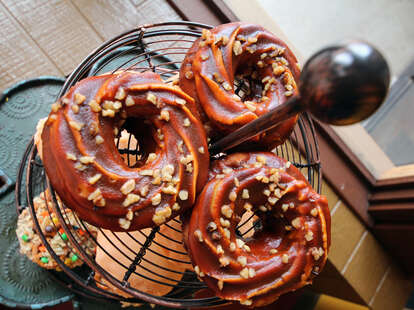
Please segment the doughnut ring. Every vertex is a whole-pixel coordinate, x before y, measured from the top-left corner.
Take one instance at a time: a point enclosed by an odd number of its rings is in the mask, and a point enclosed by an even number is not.
[[[298,289],[312,282],[313,277],[320,272],[326,262],[330,241],[330,215],[326,198],[315,192],[297,168],[272,153],[235,153],[212,164],[209,181],[199,196],[191,215],[187,216],[184,223],[184,240],[196,273],[217,296],[229,300],[236,300],[245,305],[253,306],[263,306],[274,302],[281,294]],[[261,221],[261,229],[256,229],[251,237],[242,237],[237,228],[244,212],[253,212]]]
[[[151,72],[139,73],[130,71],[86,78],[75,85],[53,106],[42,133],[44,166],[51,184],[66,206],[74,210],[80,218],[95,226],[116,231],[130,231],[159,225],[177,216],[193,205],[197,194],[206,182],[208,175],[209,157],[204,129],[199,119],[195,116],[197,112],[192,98],[174,86],[164,84],[159,75]],[[128,167],[115,145],[114,141],[121,129],[126,127],[132,132],[140,143],[141,159],[134,167]]]

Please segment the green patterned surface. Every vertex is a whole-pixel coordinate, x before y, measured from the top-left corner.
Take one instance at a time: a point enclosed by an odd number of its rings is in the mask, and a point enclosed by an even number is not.
[[[18,304],[35,305],[54,304],[69,300],[72,295],[69,291],[54,283],[48,272],[29,261],[26,257],[19,254],[19,244],[15,233],[17,216],[14,197],[13,187],[0,197],[0,244],[2,251],[0,251],[0,303],[12,306]],[[48,114],[51,105],[54,101],[64,79],[49,77],[43,77],[35,80],[24,81],[5,91],[4,96],[0,102],[0,168],[15,182],[18,168],[24,151],[34,132],[38,120]]]

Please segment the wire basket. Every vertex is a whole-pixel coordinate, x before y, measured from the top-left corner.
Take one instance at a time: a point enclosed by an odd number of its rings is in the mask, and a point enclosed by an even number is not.
[[[122,237],[115,233],[98,229],[101,239],[99,240],[90,232],[86,223],[75,216],[76,226],[69,222],[63,205],[57,202],[57,198],[47,178],[33,140],[28,146],[19,169],[16,188],[16,203],[20,212],[23,205],[29,208],[37,231],[42,241],[63,272],[51,271],[53,276],[76,293],[85,296],[106,301],[147,303],[176,308],[206,307],[222,304],[226,302],[214,296],[199,294],[207,288],[197,277],[192,270],[191,262],[182,246],[179,217],[162,226],[131,233],[123,233]],[[189,22],[171,22],[142,26],[124,33],[108,41],[86,57],[67,79],[57,97],[64,95],[77,81],[89,76],[129,69],[140,71],[152,70],[167,80],[178,74],[180,65],[192,44],[201,34],[202,29],[208,29],[212,26]],[[274,150],[276,154],[288,160],[302,171],[312,186],[319,192],[321,188],[321,173],[318,147],[312,121],[307,114],[302,114],[291,136],[285,143]],[[62,239],[73,252],[78,254],[85,264],[72,270],[58,257],[42,232],[33,204],[33,197],[48,189],[53,197],[49,213],[50,218],[55,213],[68,238]],[[94,243],[98,251],[104,253],[113,265],[124,271],[122,276],[115,276],[112,271],[105,268],[95,261],[95,257],[86,253],[84,245],[77,241],[80,229],[76,228],[81,228]],[[160,296],[130,285],[131,275],[149,283],[155,283],[169,292]],[[140,157],[139,143],[131,144],[133,136],[129,135],[127,147],[118,148],[129,166]],[[240,223],[239,227],[251,225],[249,229],[241,229],[247,234],[258,226],[249,218]],[[236,81],[236,92],[243,92],[246,85],[240,81]],[[118,257],[107,251],[108,244],[117,251]],[[184,270],[176,270],[175,265],[185,266]],[[119,147],[120,137],[115,140]]]

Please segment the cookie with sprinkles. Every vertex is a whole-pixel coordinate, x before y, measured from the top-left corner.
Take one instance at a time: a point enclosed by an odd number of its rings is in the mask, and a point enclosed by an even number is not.
[[[43,234],[44,234],[48,243],[56,254],[64,264],[70,268],[81,266],[83,262],[79,256],[69,243],[68,238],[55,214],[48,205],[51,203],[51,197],[47,193],[43,192],[33,200],[36,216]],[[25,208],[18,217],[16,233],[20,246],[20,253],[27,256],[33,262],[44,268],[60,271],[60,267],[50,254],[37,233],[29,209]],[[95,255],[96,246],[93,240],[89,235],[89,232],[95,239],[97,234],[96,228],[90,225],[86,224],[87,231],[81,228],[79,222],[70,209],[64,209],[63,212],[67,222],[71,225],[74,232],[75,237],[84,248],[86,253],[91,256]]]

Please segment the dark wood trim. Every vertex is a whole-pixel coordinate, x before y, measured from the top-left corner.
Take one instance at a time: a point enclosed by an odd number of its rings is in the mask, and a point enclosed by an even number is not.
[[[372,227],[373,221],[368,212],[368,199],[371,193],[372,187],[375,180],[362,163],[352,152],[329,126],[323,124],[318,121],[314,120],[319,145],[321,162],[324,179],[335,191],[342,201],[346,203],[364,223],[367,227]]]

